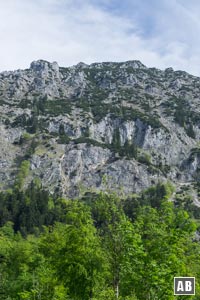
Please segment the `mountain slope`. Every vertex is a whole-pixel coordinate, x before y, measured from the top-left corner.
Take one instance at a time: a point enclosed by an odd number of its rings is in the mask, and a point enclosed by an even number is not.
[[[28,161],[25,179],[20,183],[22,187],[27,185],[34,179],[40,180],[43,186],[56,193],[73,197],[89,189],[104,190],[108,188],[126,194],[137,192],[159,181],[170,180],[176,184],[199,182],[200,141],[200,135],[200,78],[191,75],[181,71],[173,71],[172,67],[163,71],[153,68],[148,68],[138,61],[130,61],[122,63],[96,63],[89,65],[82,63],[72,67],[64,68],[55,63],[40,60],[31,63],[29,69],[0,73],[0,110],[1,114],[0,127],[0,173],[1,189],[7,189],[13,184],[17,184],[19,177],[23,175],[23,160]]]

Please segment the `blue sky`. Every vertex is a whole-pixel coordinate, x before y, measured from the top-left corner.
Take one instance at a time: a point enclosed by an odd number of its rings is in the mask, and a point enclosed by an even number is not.
[[[88,63],[100,61],[122,61],[138,59],[149,67],[156,67],[162,69],[169,67],[183,70],[200,77],[200,37],[200,1],[194,0],[97,0],[7,0],[1,2],[0,11],[0,38],[1,42],[0,53],[0,71],[29,67],[31,61],[41,59],[58,62],[60,66],[67,66],[75,64],[81,61]]]

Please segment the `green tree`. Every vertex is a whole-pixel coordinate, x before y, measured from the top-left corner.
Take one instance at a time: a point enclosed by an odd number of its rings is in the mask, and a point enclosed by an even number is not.
[[[186,212],[182,210],[178,210],[174,209],[173,204],[166,201],[164,201],[159,209],[148,207],[142,207],[134,225],[135,229],[141,237],[144,251],[143,261],[144,265],[142,270],[138,269],[138,273],[136,277],[138,276],[142,278],[142,286],[136,282],[136,294],[139,299],[158,299],[163,300],[174,299],[173,292],[173,277],[178,276],[194,276],[198,274],[192,266],[192,265],[197,264],[199,261],[198,251],[200,250],[198,243],[194,241],[194,235],[196,228],[195,223],[191,220]]]
[[[135,272],[134,267],[139,266],[140,262],[139,261],[141,257],[141,243],[139,235],[134,233],[132,224],[125,215],[122,206],[121,200],[114,194],[110,194],[100,193],[93,203],[91,203],[93,216],[95,220],[98,231],[102,241],[102,246],[107,256],[109,264],[109,284],[113,289],[113,296],[109,299],[119,299],[117,298],[128,296],[130,292],[135,293],[129,278],[129,276]],[[135,261],[131,260],[131,257],[135,257]]]
[[[104,280],[103,278],[105,262],[104,256],[100,246],[99,240],[88,208],[83,204],[76,200],[72,201],[68,201],[68,211],[66,217],[66,224],[57,223],[52,232],[45,234],[43,241],[43,251],[51,258],[51,262],[55,267],[55,275],[68,291],[70,297],[76,300],[83,299],[91,299],[98,290],[99,292],[104,284]]]

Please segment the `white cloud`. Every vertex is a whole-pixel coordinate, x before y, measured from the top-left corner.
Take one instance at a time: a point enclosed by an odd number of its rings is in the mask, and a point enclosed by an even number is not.
[[[144,25],[134,19],[129,17],[116,15],[111,11],[103,10],[100,6],[93,4],[98,1],[87,0],[83,1],[79,0],[8,0],[1,3],[0,18],[0,38],[1,42],[0,53],[0,70],[5,70],[28,67],[31,61],[39,59],[45,59],[51,61],[56,61],[62,66],[72,65],[82,61],[89,63],[97,61],[122,61],[134,59],[138,59],[148,66],[152,66],[163,68],[171,66],[177,69],[183,69],[195,74],[200,74],[200,59],[198,53],[198,43],[196,37],[200,27],[200,23],[197,18],[196,11],[188,8],[183,0],[171,1],[163,0],[164,6],[158,7],[153,18],[155,19],[155,34],[150,37],[140,35],[140,28]],[[195,33],[191,30],[195,24]],[[190,47],[193,42],[194,46]]]

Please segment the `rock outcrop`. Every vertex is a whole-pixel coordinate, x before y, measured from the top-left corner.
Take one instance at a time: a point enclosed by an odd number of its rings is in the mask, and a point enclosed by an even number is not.
[[[181,71],[173,71],[172,67],[163,71],[153,68],[148,68],[138,61],[131,61],[120,63],[96,63],[89,65],[82,63],[67,68],[59,67],[56,62],[50,63],[46,61],[41,60],[32,62],[29,69],[4,72],[0,73],[0,170],[1,190],[6,189],[13,185],[23,160],[30,160],[29,174],[24,182],[27,186],[35,177],[40,178],[43,186],[53,192],[72,197],[77,196],[83,191],[96,189],[101,190],[111,189],[126,194],[137,192],[159,181],[170,180],[175,183],[199,181],[200,141],[200,78],[191,75]]]

